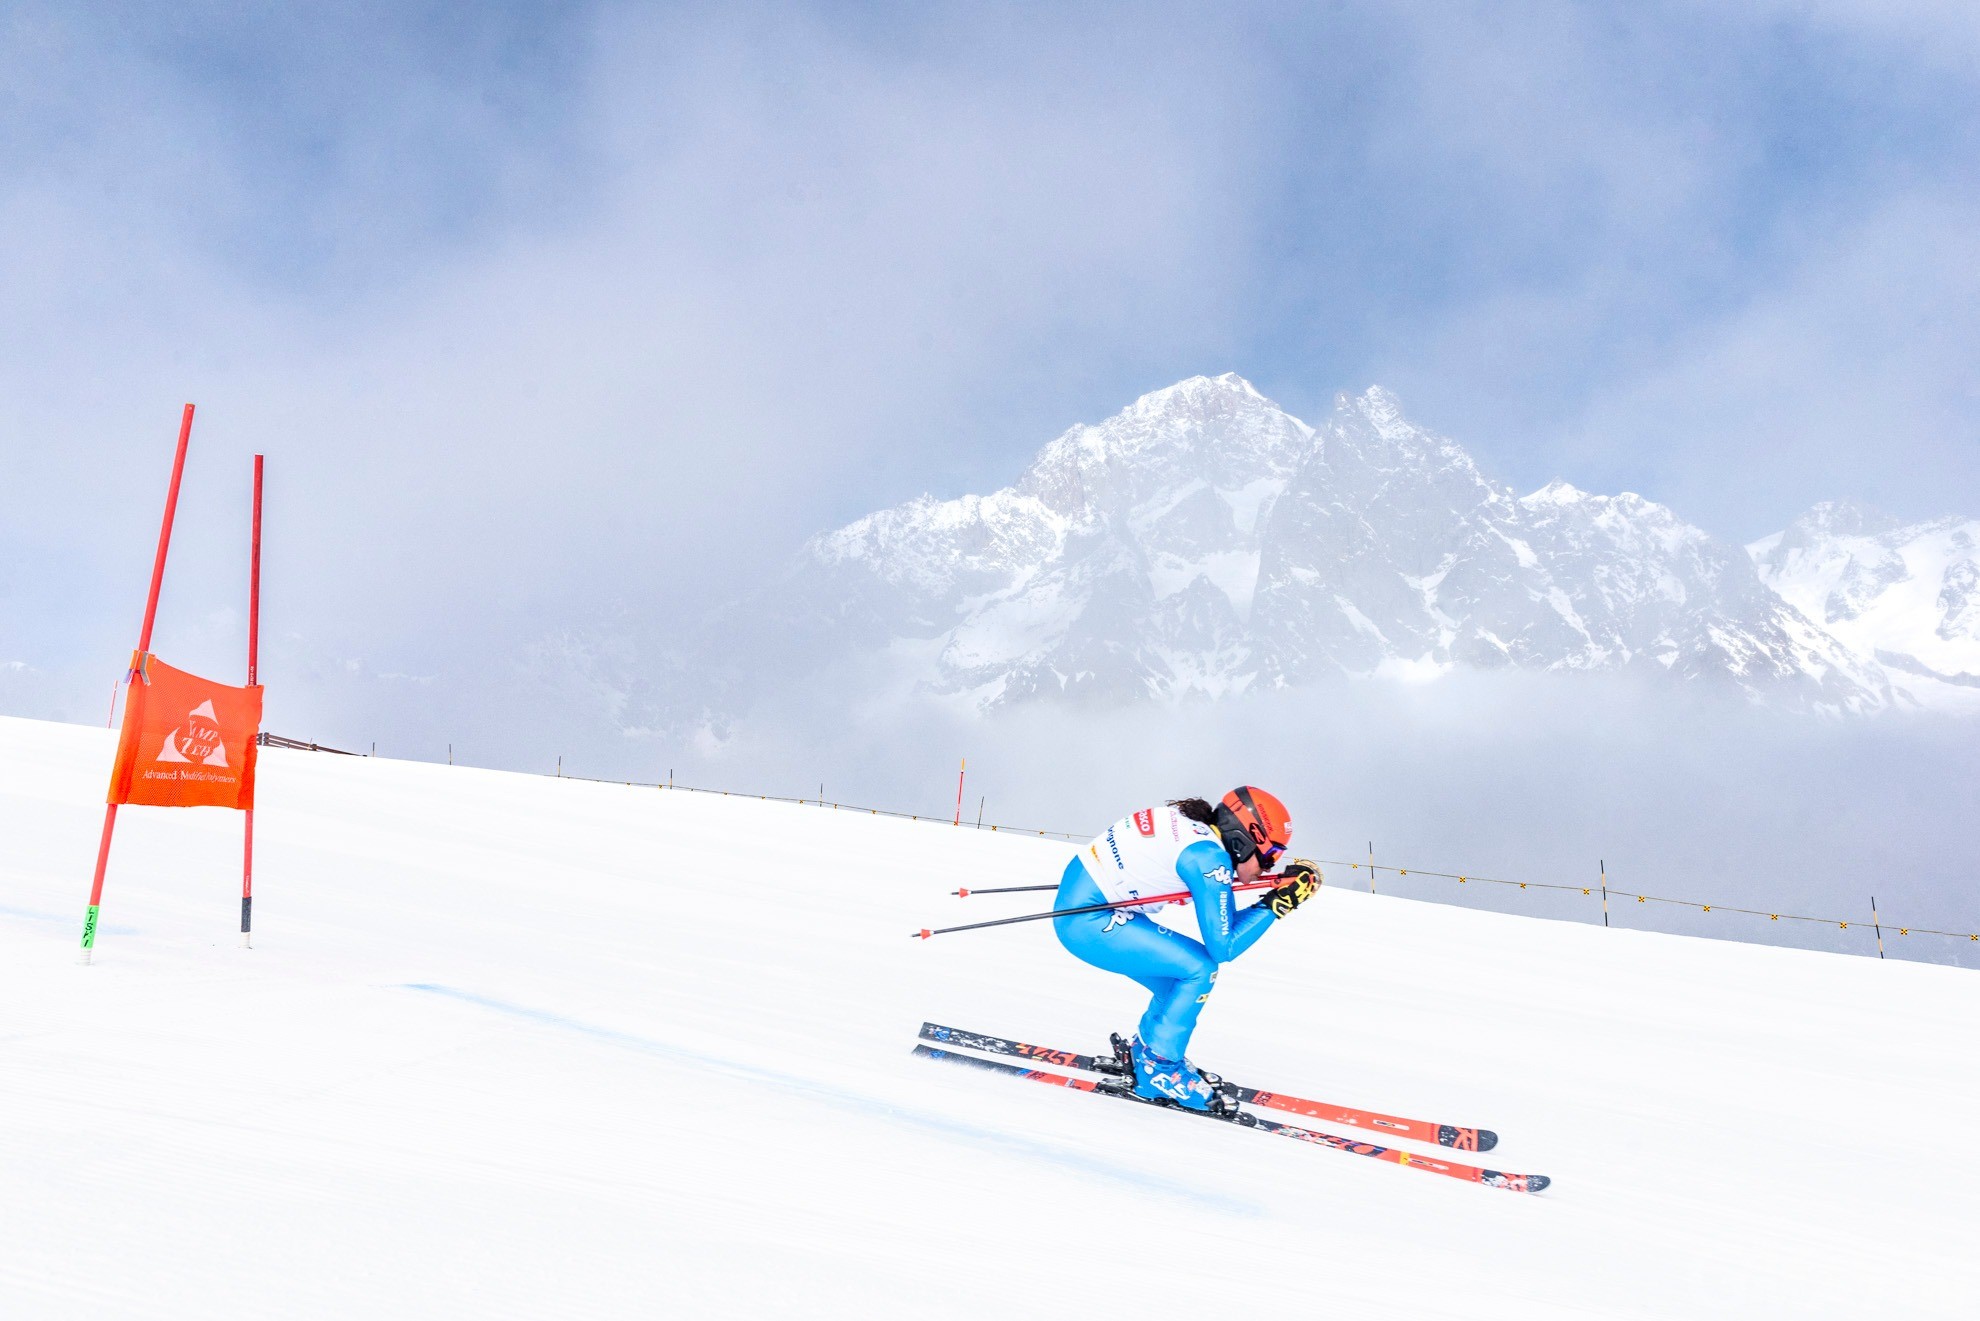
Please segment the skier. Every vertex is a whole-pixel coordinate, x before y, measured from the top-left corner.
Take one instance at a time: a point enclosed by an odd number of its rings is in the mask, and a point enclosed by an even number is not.
[[[1063,875],[1054,906],[1076,908],[1187,888],[1202,938],[1201,942],[1145,918],[1163,903],[1055,918],[1054,929],[1064,947],[1084,962],[1134,979],[1153,994],[1127,1050],[1136,1096],[1207,1112],[1225,1109],[1221,1091],[1185,1058],[1188,1043],[1221,965],[1249,949],[1271,925],[1312,896],[1322,882],[1318,868],[1303,860],[1288,861],[1260,903],[1234,913],[1232,883],[1258,881],[1289,845],[1291,825],[1284,804],[1263,789],[1241,785],[1215,806],[1200,798],[1186,798],[1136,812],[1116,823],[1073,858]]]

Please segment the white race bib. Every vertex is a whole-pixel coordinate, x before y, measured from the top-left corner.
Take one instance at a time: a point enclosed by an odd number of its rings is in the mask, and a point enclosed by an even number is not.
[[[1200,840],[1218,841],[1215,829],[1187,818],[1177,809],[1167,805],[1139,810],[1110,827],[1083,850],[1081,857],[1103,895],[1112,902],[1186,891],[1175,865],[1183,850]],[[1136,911],[1155,912],[1167,904],[1140,905]]]

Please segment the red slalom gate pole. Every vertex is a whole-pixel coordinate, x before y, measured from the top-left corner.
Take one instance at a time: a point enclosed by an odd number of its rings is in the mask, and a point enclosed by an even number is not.
[[[148,653],[188,447],[195,408],[191,402],[184,405],[174,460],[137,651],[139,657]],[[82,940],[80,963],[91,963],[100,912],[100,902],[106,874],[117,808],[117,803],[107,803]],[[138,681],[139,675],[135,662],[124,677],[127,685]],[[127,697],[125,717],[129,720],[129,702]]]
[[[260,581],[263,469],[264,455],[254,455],[250,571],[250,604],[248,624],[247,686],[252,687],[258,682],[258,624]],[[253,807],[245,808],[240,940],[242,948],[250,948],[254,822]]]
[[[938,929],[923,929],[913,934],[913,938],[926,940],[936,935],[1039,920],[1061,916],[1076,915],[1158,903],[1188,903],[1191,897],[1188,890],[1161,895],[1081,906]],[[1285,877],[1273,876],[1250,882],[1239,882],[1230,886],[1233,891],[1247,891],[1273,887],[1284,882]]]
[[[189,442],[190,431],[194,415],[194,405],[188,402],[184,407],[172,474],[151,579],[138,649],[141,654],[148,652],[162,585],[162,581]]]
[[[962,807],[964,775],[966,771],[966,758],[961,760],[959,769],[957,803],[954,824],[959,827]]]

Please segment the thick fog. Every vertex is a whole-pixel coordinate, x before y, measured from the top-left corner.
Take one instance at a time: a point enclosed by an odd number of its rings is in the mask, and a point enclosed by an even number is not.
[[[1980,933],[1980,836],[1971,829],[1973,787],[1980,782],[1980,743],[1963,724],[1909,717],[1834,720],[1767,712],[1742,702],[1609,677],[1467,674],[1416,687],[1366,681],[1210,704],[1097,712],[1046,704],[985,722],[937,709],[836,712],[825,694],[783,710],[720,752],[656,748],[679,781],[805,797],[825,797],[953,819],[958,763],[967,757],[964,821],[1089,834],[1148,800],[1220,793],[1239,782],[1268,786],[1293,807],[1297,852],[1341,862],[1363,861],[1372,842],[1377,865],[1592,888],[1606,861],[1614,925],[1876,954],[1869,902],[1876,895],[1889,956],[1980,966],[1973,943],[1897,932],[1900,925]],[[1583,921],[1601,921],[1597,897],[1377,873],[1382,892]],[[1834,919],[1824,925],[1721,913],[1720,905]],[[1328,883],[1366,888],[1369,872],[1332,867]],[[1637,894],[1714,904],[1713,913],[1633,900]]]

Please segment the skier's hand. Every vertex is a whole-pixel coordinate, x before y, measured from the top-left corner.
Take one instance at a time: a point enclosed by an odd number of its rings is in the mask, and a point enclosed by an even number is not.
[[[1303,859],[1293,859],[1284,864],[1277,876],[1278,884],[1267,893],[1264,902],[1279,919],[1287,916],[1316,892],[1322,883],[1321,872],[1315,864]]]

